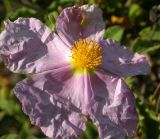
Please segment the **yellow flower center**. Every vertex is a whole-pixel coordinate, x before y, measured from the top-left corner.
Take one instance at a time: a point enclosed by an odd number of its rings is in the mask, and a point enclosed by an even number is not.
[[[86,70],[90,70],[88,71],[96,69],[101,63],[102,61],[102,49],[98,43],[94,40],[80,39],[80,40],[75,42],[72,48],[72,58],[71,62],[75,69],[76,67],[76,70],[81,71],[85,69]]]

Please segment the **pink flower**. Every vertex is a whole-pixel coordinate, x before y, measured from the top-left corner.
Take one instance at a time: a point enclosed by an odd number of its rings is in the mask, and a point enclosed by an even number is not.
[[[133,136],[138,120],[137,114],[135,108],[135,103],[134,96],[125,83],[120,77],[133,76],[139,74],[145,74],[149,72],[150,68],[144,56],[130,52],[127,48],[112,40],[111,39],[103,40],[103,35],[105,27],[102,17],[102,11],[94,5],[85,5],[81,7],[70,7],[63,10],[56,22],[57,34],[53,32],[40,21],[34,18],[20,18],[13,22],[9,21],[5,21],[5,29],[0,35],[0,53],[7,67],[12,71],[18,73],[36,73],[36,74],[22,81],[15,86],[14,91],[15,94],[22,104],[23,111],[28,115],[32,123],[33,124],[40,127],[44,134],[51,138],[58,139],[76,139],[86,128],[85,124],[89,116],[98,128],[99,135],[101,139],[123,139],[127,136]]]

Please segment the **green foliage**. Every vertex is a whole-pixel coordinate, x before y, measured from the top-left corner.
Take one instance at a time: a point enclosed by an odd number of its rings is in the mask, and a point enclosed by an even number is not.
[[[149,12],[152,7],[159,4],[159,0],[150,1],[150,0],[133,1],[131,0],[87,0],[54,0],[50,1],[46,0],[24,0],[28,2],[26,3],[22,0],[0,0],[0,31],[4,30],[3,29],[3,20],[7,19],[14,20],[20,17],[35,17],[41,20],[53,30],[56,31],[55,25],[56,19],[62,10],[67,7],[75,4],[80,5],[83,3],[95,4],[103,10],[103,15],[105,23],[106,23],[105,38],[111,38],[115,40],[119,41],[124,44],[130,49],[135,52],[141,53],[146,55],[152,65],[152,69],[151,73],[147,76],[130,77],[125,79],[130,88],[132,89],[136,98],[136,107],[139,114],[139,123],[137,128],[136,139],[160,139],[160,109],[159,102],[160,98],[158,86],[160,79],[159,69],[160,65],[160,36],[159,17],[158,12],[154,13],[154,19],[156,20],[149,21]],[[0,61],[0,131],[0,139],[47,139],[40,130],[36,127],[31,125],[28,117],[23,113],[19,102],[14,96],[12,90],[16,83],[24,78],[23,76],[13,74],[7,70],[4,65]],[[80,139],[98,139],[98,133],[96,128],[92,121],[88,121],[86,130],[83,135],[81,135]],[[117,18],[113,22],[112,18],[113,16]]]
[[[132,44],[131,48],[130,49],[135,52],[141,53],[142,54],[149,53],[153,53],[158,50],[160,49],[160,44],[154,44],[150,41],[138,38],[139,39],[135,39],[135,40]]]
[[[1,137],[0,138],[1,139],[16,139],[17,137],[17,135],[15,134],[8,134],[6,135],[5,135]]]
[[[141,7],[137,4],[135,3],[134,3],[130,5],[129,9],[129,13],[128,14],[130,15],[127,15],[131,18],[135,18],[141,15],[142,11]]]
[[[121,26],[116,25],[114,26],[109,27],[106,29],[105,36],[106,38],[110,38],[118,41],[121,41],[123,36],[124,31],[123,28],[119,27]]]
[[[93,121],[88,121],[87,124],[87,128],[83,135],[79,138],[82,139],[94,139],[92,138],[96,139],[99,139],[98,134],[96,127],[92,122]]]
[[[145,28],[142,30],[141,30],[139,34],[140,34],[141,38],[148,40],[155,40],[156,42],[156,40],[159,41],[160,41],[160,27],[158,27],[154,29],[151,28],[151,27],[147,27]]]
[[[147,139],[159,139],[160,127],[160,119],[158,119],[154,112],[155,111],[150,110],[145,104],[146,103],[142,102],[138,97],[137,99],[137,104],[138,108],[139,116],[141,120],[139,123],[139,126],[141,134],[143,134],[144,138]]]

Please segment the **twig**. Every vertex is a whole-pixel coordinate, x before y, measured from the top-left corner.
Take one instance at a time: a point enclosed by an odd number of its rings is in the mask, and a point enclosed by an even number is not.
[[[160,105],[160,95],[159,95],[156,107],[156,114],[158,114]]]
[[[156,97],[158,92],[160,89],[160,83],[159,83],[153,94],[153,98],[155,98]]]

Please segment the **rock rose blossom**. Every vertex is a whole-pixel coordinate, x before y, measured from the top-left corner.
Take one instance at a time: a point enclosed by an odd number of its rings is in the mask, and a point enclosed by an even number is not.
[[[100,139],[123,139],[127,136],[132,136],[134,134],[138,120],[138,117],[135,108],[135,100],[133,95],[121,77],[133,76],[140,74],[146,74],[151,70],[144,56],[129,51],[125,46],[121,46],[118,42],[110,39],[104,40],[103,37],[105,26],[102,17],[102,11],[94,5],[84,5],[80,7],[70,7],[63,10],[56,22],[57,33],[54,32],[37,19],[33,18],[18,18],[16,21],[12,22],[8,20],[4,22],[5,30],[0,35],[0,54],[5,64],[12,72],[19,73],[35,73],[34,75],[16,84],[14,89],[14,93],[21,103],[24,113],[29,116],[31,123],[41,128],[45,135],[53,139],[77,139],[80,134],[86,129],[86,121],[90,118],[97,127]]]

